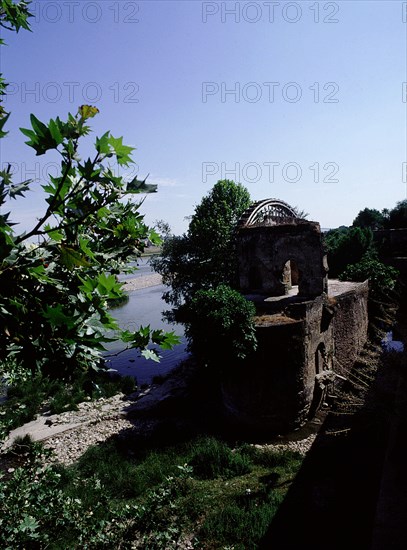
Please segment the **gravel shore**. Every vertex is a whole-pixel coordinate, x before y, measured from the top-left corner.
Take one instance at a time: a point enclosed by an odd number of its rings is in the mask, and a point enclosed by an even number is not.
[[[127,280],[124,284],[124,291],[131,291],[138,290],[154,286],[161,285],[162,283],[162,278],[160,274],[152,273],[154,274],[142,276]]]

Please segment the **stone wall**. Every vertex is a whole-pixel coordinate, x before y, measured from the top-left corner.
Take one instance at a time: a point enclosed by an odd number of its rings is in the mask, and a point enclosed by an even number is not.
[[[368,283],[367,281],[358,285],[358,289],[340,295],[335,298],[337,303],[335,307],[335,313],[333,319],[334,361],[334,370],[340,374],[345,375],[351,368],[367,340],[368,320]]]
[[[285,302],[282,315],[270,315],[270,322],[257,326],[258,348],[256,354],[244,363],[230,370],[225,376],[223,382],[223,394],[225,410],[230,420],[248,433],[272,434],[288,432],[300,426],[316,411],[323,397],[319,379],[334,372],[344,376],[350,370],[367,339],[368,318],[367,311],[368,282],[353,285],[353,289],[333,297],[322,295],[313,300]]]
[[[320,295],[327,290],[327,266],[322,241],[319,223],[298,219],[288,223],[265,226],[249,226],[240,228],[238,234],[238,244],[240,287],[242,292],[266,294],[272,296],[284,295],[288,290],[284,280],[284,271],[287,261],[292,261],[298,271],[298,279],[299,295],[311,297]]]
[[[304,392],[304,371],[305,367],[304,348],[304,341],[305,321],[294,321],[290,323],[277,323],[271,326],[257,326],[256,334],[258,341],[258,350],[253,358],[233,368],[224,376],[222,389],[225,411],[229,419],[239,430],[254,435],[275,432],[287,432],[299,425],[299,417],[306,404],[307,397]]]

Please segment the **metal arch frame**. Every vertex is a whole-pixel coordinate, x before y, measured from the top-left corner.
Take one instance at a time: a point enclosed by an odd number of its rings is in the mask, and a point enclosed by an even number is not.
[[[244,214],[241,219],[241,223],[245,226],[264,225],[268,225],[289,219],[298,218],[298,216],[293,208],[283,201],[276,199],[264,199],[266,200],[259,201],[253,204]]]

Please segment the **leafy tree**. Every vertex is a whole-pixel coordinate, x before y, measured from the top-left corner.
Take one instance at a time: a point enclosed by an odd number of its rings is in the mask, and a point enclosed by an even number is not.
[[[178,306],[185,300],[191,299],[198,290],[215,288],[220,284],[226,284],[237,288],[237,257],[235,239],[237,222],[243,213],[250,205],[251,201],[249,193],[245,187],[230,180],[219,180],[209,193],[196,208],[191,218],[187,233],[181,236],[168,237],[164,242],[161,255],[152,261],[153,268],[163,276],[164,283],[172,288],[163,297],[169,305]]]
[[[385,215],[376,209],[365,208],[365,209],[360,211],[356,217],[353,222],[353,227],[368,228],[373,230],[377,229],[381,229],[384,227],[385,219]]]
[[[394,208],[390,210],[388,220],[386,226],[389,228],[396,229],[403,228],[407,228],[407,198],[397,203],[398,204]]]
[[[131,155],[133,149],[108,132],[95,140],[95,155],[82,161],[80,154],[80,140],[91,132],[87,122],[100,112],[94,107],[83,104],[75,115],[69,114],[67,120],[51,119],[46,125],[31,114],[31,128],[21,130],[28,139],[27,143],[39,156],[54,150],[60,155],[61,174],[56,177],[50,176],[42,186],[47,196],[45,211],[29,232],[17,234],[9,213],[0,215],[0,287],[6,291],[0,297],[0,367],[4,370],[12,363],[32,372],[38,371],[53,376],[70,377],[78,370],[99,369],[102,364],[103,344],[108,341],[107,330],[115,331],[128,347],[140,347],[145,356],[158,360],[157,353],[146,348],[150,342],[168,348],[179,340],[174,334],[142,327],[136,332],[120,331],[116,322],[109,313],[107,300],[122,297],[122,285],[117,281],[116,274],[142,253],[146,239],[158,243],[158,235],[146,226],[139,211],[142,201],[132,202],[129,197],[133,194],[153,192],[157,189],[135,178],[129,182],[114,175],[109,159],[115,160],[118,165],[126,167],[132,162]],[[28,5],[24,1],[16,5],[9,0],[1,0],[0,25],[10,29],[28,28]],[[13,183],[10,167],[0,172],[0,207],[11,199],[23,198],[32,181]],[[4,137],[3,126],[9,115],[2,110],[0,128]],[[1,94],[5,93],[6,85],[2,79]]]
[[[357,227],[339,227],[341,228],[331,230],[326,233],[324,239],[327,250],[329,271],[330,277],[336,277],[345,270],[348,265],[358,263],[365,253],[373,249],[373,235],[372,231],[369,227],[365,228]]]
[[[164,220],[160,219],[155,221],[154,226],[155,231],[157,232],[162,242],[163,241],[171,237],[172,235],[171,227],[170,227],[169,223]]]

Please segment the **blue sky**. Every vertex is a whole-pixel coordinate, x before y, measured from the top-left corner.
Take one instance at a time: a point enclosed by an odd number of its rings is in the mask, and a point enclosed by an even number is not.
[[[17,128],[28,127],[30,112],[44,121],[56,116],[64,117],[85,102],[97,106],[101,112],[91,123],[97,136],[108,130],[137,148],[133,155],[140,177],[150,173],[149,182],[159,184],[159,193],[148,196],[142,208],[148,222],[164,218],[178,234],[188,227],[185,219],[218,179],[228,178],[245,184],[254,200],[275,196],[309,213],[309,219],[319,221],[324,228],[351,224],[361,208],[390,208],[406,197],[406,72],[407,2],[393,1],[249,2],[154,1],[42,1],[33,2],[32,33],[3,33],[8,45],[1,51],[1,71],[11,84],[5,108],[13,113],[8,125],[9,136],[1,142],[1,165],[12,161],[16,180],[31,177],[37,180],[27,198],[12,204],[13,219],[21,221],[21,228],[29,228],[44,206],[40,185],[48,171],[55,175],[57,157],[49,156],[36,157]]]

